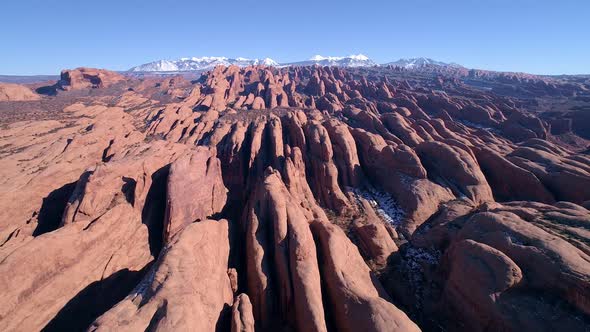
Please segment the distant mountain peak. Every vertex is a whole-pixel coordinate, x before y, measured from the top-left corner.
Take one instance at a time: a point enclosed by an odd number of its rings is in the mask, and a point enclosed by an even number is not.
[[[462,66],[455,63],[447,63],[440,61],[434,60],[430,58],[422,57],[415,58],[402,58],[398,60],[393,62],[387,63],[384,65],[391,65],[405,68],[410,69],[415,68],[419,68],[427,66],[436,66],[447,67],[462,68]]]
[[[136,72],[171,72],[204,71],[213,69],[215,66],[222,65],[226,66],[235,65],[241,67],[253,65],[260,65],[280,67],[291,66],[309,66],[313,65],[343,67],[367,67],[378,66],[378,64],[364,54],[355,54],[346,56],[332,56],[314,55],[308,60],[286,63],[279,63],[270,58],[256,59],[241,57],[232,58],[220,56],[186,57],[175,60],[159,60],[155,61],[131,68],[129,71]],[[425,57],[418,57],[414,58],[403,58],[393,62],[386,63],[385,65],[391,65],[401,67],[408,69],[423,68],[429,66],[436,66],[458,68],[463,68],[462,66],[454,63],[447,63],[435,60]]]
[[[305,61],[295,62],[283,64],[286,65],[296,66],[317,65],[325,66],[348,67],[365,67],[378,65],[368,57],[362,54],[356,54],[358,55],[340,56],[328,56],[316,55]]]
[[[212,69],[216,66],[221,65],[227,66],[232,65],[236,65],[240,67],[255,65],[278,66],[279,64],[271,58],[257,59],[253,59],[241,57],[234,58],[211,56],[205,56],[203,57],[186,57],[175,60],[159,60],[137,66],[130,69],[128,71],[137,72],[174,72],[197,71],[203,71]]]
[[[359,55],[339,56],[330,56],[326,57],[319,55],[315,55],[308,60],[313,61],[322,61],[326,60],[331,61],[340,61],[345,59],[349,59],[361,61],[366,61],[370,60],[368,57],[362,54],[357,54]]]
[[[373,66],[378,65],[368,57],[362,54],[345,56],[328,56],[316,55],[305,61],[281,64],[270,58],[258,59],[253,59],[242,57],[233,58],[213,56],[195,57],[186,57],[175,60],[158,60],[131,68],[129,71],[136,72],[173,72],[196,71],[202,71],[209,70],[219,65],[236,65],[242,67],[253,65],[278,66],[287,66],[291,65],[298,66],[313,65],[330,66],[353,67]]]

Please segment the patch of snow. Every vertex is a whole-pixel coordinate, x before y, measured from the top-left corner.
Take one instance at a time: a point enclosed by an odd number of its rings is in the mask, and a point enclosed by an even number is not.
[[[487,127],[483,125],[474,123],[466,120],[459,120],[458,122],[468,127],[484,130],[497,135],[501,133],[500,132],[498,129],[491,127]]]
[[[376,189],[371,187],[366,190],[362,190],[355,188],[348,189],[355,195],[363,198],[368,201],[378,215],[386,222],[392,225],[397,229],[401,224],[404,218],[404,212],[391,195],[385,192]]]

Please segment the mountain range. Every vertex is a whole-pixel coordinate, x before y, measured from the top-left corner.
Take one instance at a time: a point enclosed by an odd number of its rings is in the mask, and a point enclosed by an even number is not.
[[[212,69],[216,66],[221,65],[229,66],[230,65],[236,65],[242,67],[253,65],[259,65],[276,66],[280,64],[269,58],[261,59],[251,59],[239,57],[238,58],[216,57],[193,57],[189,58],[183,58],[176,60],[159,60],[137,66],[130,69],[129,71],[136,72],[166,72],[189,71],[199,71]]]
[[[348,67],[365,67],[380,66],[374,61],[361,53],[357,55],[341,56],[326,56],[316,55],[307,60],[284,63],[280,63],[270,58],[259,59],[218,57],[197,57],[183,58],[176,60],[159,60],[140,65],[129,69],[130,72],[173,72],[202,71],[209,70],[218,65],[235,65],[242,67],[253,65],[263,65],[279,67],[318,65],[325,66]],[[418,68],[431,65],[435,66],[450,67],[463,67],[457,64],[438,61],[428,58],[419,57],[419,58],[400,59],[396,61],[383,64],[381,65],[392,65],[409,69]]]
[[[393,62],[387,63],[384,65],[390,65],[407,68],[408,69],[422,67],[432,65],[432,66],[451,67],[460,68],[464,67],[455,63],[447,63],[435,60],[428,58],[421,57],[417,58],[400,59]]]

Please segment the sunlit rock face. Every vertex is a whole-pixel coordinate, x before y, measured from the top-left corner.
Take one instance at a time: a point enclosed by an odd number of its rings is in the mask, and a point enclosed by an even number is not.
[[[29,90],[0,103],[3,118],[0,132],[0,277],[1,294],[0,323],[4,330],[44,330],[355,331],[411,331],[441,329],[453,331],[526,330],[584,331],[590,324],[590,235],[590,163],[585,118],[563,111],[569,127],[530,103],[530,94],[547,101],[589,91],[589,82],[463,72],[464,68],[410,70],[398,66],[353,68],[311,66],[270,67],[257,66],[219,66],[197,77],[133,77],[96,69],[64,71],[61,81],[35,94]],[[563,124],[556,131],[551,123]]]

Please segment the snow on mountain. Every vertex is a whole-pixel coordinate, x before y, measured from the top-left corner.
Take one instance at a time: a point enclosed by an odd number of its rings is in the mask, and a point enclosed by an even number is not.
[[[279,66],[279,64],[270,58],[260,59],[251,59],[240,57],[234,59],[225,57],[192,57],[188,58],[182,58],[178,60],[160,60],[148,63],[131,68],[129,71],[136,72],[169,72],[192,71],[201,71],[213,69],[215,66],[222,65],[226,66],[235,65],[242,67],[253,65]]]
[[[296,66],[314,65],[329,66],[354,67],[373,66],[377,64],[363,54],[338,57],[332,56],[326,57],[319,55],[313,56],[310,60],[290,63],[280,64],[270,58],[260,59],[251,59],[240,57],[234,59],[225,57],[200,57],[182,58],[178,60],[160,60],[133,67],[128,71],[135,72],[171,72],[194,71],[203,71],[212,69],[216,66],[221,65],[227,66],[232,65],[243,67],[251,65],[261,65],[282,67],[291,65]]]
[[[400,59],[393,62],[387,63],[384,65],[391,65],[401,67],[408,69],[418,68],[428,66],[436,66],[451,67],[460,68],[463,66],[453,63],[447,63],[438,61],[428,58],[421,57],[419,58]]]
[[[288,63],[278,63],[272,59],[268,58],[260,59],[252,59],[240,57],[236,58],[218,57],[198,57],[182,58],[178,60],[159,60],[131,68],[129,71],[134,72],[173,72],[196,71],[203,71],[210,70],[219,65],[229,66],[230,65],[236,65],[242,67],[253,65],[262,65],[279,67],[316,65],[325,66],[352,67],[364,67],[377,66],[378,64],[363,54],[358,55],[340,56],[327,56],[315,55],[308,60]],[[427,66],[445,66],[457,68],[462,68],[459,64],[441,62],[428,58],[421,57],[419,58],[401,59],[384,65],[393,65],[409,69],[420,68]]]
[[[359,55],[352,55],[345,57],[325,57],[320,55],[316,55],[311,58],[310,57],[310,61],[326,61],[324,60],[331,61],[340,61],[348,58],[351,59],[359,61],[366,61],[370,59],[366,56],[362,54],[357,54]]]
[[[328,66],[351,67],[362,67],[373,66],[377,65],[376,63],[366,56],[361,54],[356,55],[344,56],[326,56],[316,55],[305,61],[296,62],[284,64],[285,65],[299,66],[314,65]]]

